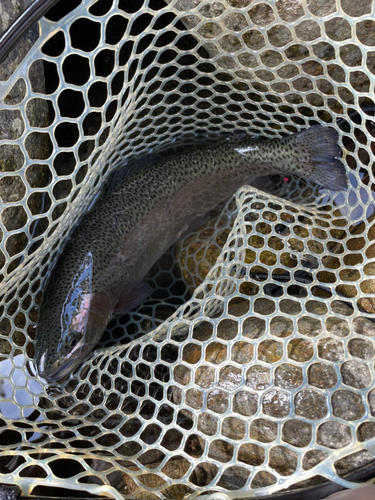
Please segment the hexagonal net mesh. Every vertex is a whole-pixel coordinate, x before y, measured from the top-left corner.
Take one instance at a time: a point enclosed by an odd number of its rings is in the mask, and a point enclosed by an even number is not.
[[[370,461],[375,451],[375,390],[371,390],[374,374],[374,244],[373,173],[375,125],[373,100],[375,65],[375,22],[372,0],[251,1],[149,0],[82,0],[57,6],[39,23],[40,35],[24,59],[1,83],[0,122],[13,124],[0,130],[0,156],[2,314],[0,334],[1,365],[0,482],[16,482],[25,492],[45,493],[45,485],[84,490],[91,493],[140,498],[179,498],[220,491],[236,498],[263,495],[291,486],[313,484],[332,479],[346,486],[345,473]],[[129,315],[114,318],[91,359],[60,387],[43,384],[28,367],[33,359],[35,328],[43,283],[71,229],[88,207],[110,172],[143,153],[225,136],[236,138],[236,133],[279,137],[317,123],[336,127],[351,185],[345,193],[332,193],[293,177],[261,179],[254,187],[244,186],[209,222],[180,242],[152,268],[148,278],[156,290],[149,299]]]

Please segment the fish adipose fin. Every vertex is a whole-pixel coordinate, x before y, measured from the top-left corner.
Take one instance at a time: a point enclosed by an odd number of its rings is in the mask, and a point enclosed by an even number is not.
[[[154,290],[151,286],[146,283],[138,283],[133,286],[126,288],[122,293],[114,309],[113,314],[127,313],[142,303]]]
[[[290,137],[295,148],[301,150],[301,153],[308,152],[310,157],[306,170],[308,180],[334,191],[345,190],[348,185],[347,177],[345,168],[340,160],[341,150],[338,144],[338,132],[334,129],[317,125],[297,133]]]

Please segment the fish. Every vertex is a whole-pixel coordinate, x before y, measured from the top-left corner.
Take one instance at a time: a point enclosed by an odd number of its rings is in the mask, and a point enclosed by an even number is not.
[[[143,280],[152,266],[179,238],[193,227],[195,222],[233,194],[238,189],[257,177],[279,173],[294,174],[334,191],[347,189],[347,178],[345,168],[341,161],[337,130],[317,125],[282,138],[250,138],[234,141],[224,140],[190,148],[163,158],[153,154],[128,168],[119,169],[113,173],[106,188],[73,231],[45,284],[37,327],[34,364],[40,377],[48,382],[57,381],[68,375],[86,360],[99,340],[112,316],[118,313],[129,311],[144,301],[153,291]]]

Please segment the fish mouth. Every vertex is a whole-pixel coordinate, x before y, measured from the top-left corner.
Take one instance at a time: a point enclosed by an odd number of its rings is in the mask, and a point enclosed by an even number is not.
[[[82,363],[82,359],[78,360],[73,360],[66,364],[65,363],[45,370],[38,369],[38,373],[41,378],[49,382],[55,382],[63,378],[67,375],[72,372],[76,365],[77,366]]]
[[[83,364],[87,356],[87,352],[85,354],[86,349],[82,349],[78,356],[74,356],[70,360],[66,358],[61,361],[57,361],[53,364],[47,368],[43,366],[43,360],[36,364],[37,371],[40,377],[48,382],[54,382],[58,381],[62,379],[74,371],[78,367]],[[48,357],[48,354],[43,355]],[[89,352],[91,349],[87,351]]]

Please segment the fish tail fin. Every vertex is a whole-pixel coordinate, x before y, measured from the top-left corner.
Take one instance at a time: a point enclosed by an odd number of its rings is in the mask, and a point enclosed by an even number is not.
[[[345,168],[339,158],[341,154],[341,150],[338,144],[338,133],[335,129],[316,125],[290,136],[294,147],[302,152],[306,152],[309,156],[308,166],[306,164],[306,177],[313,182],[331,190],[337,191],[346,189],[348,185],[347,177]]]

